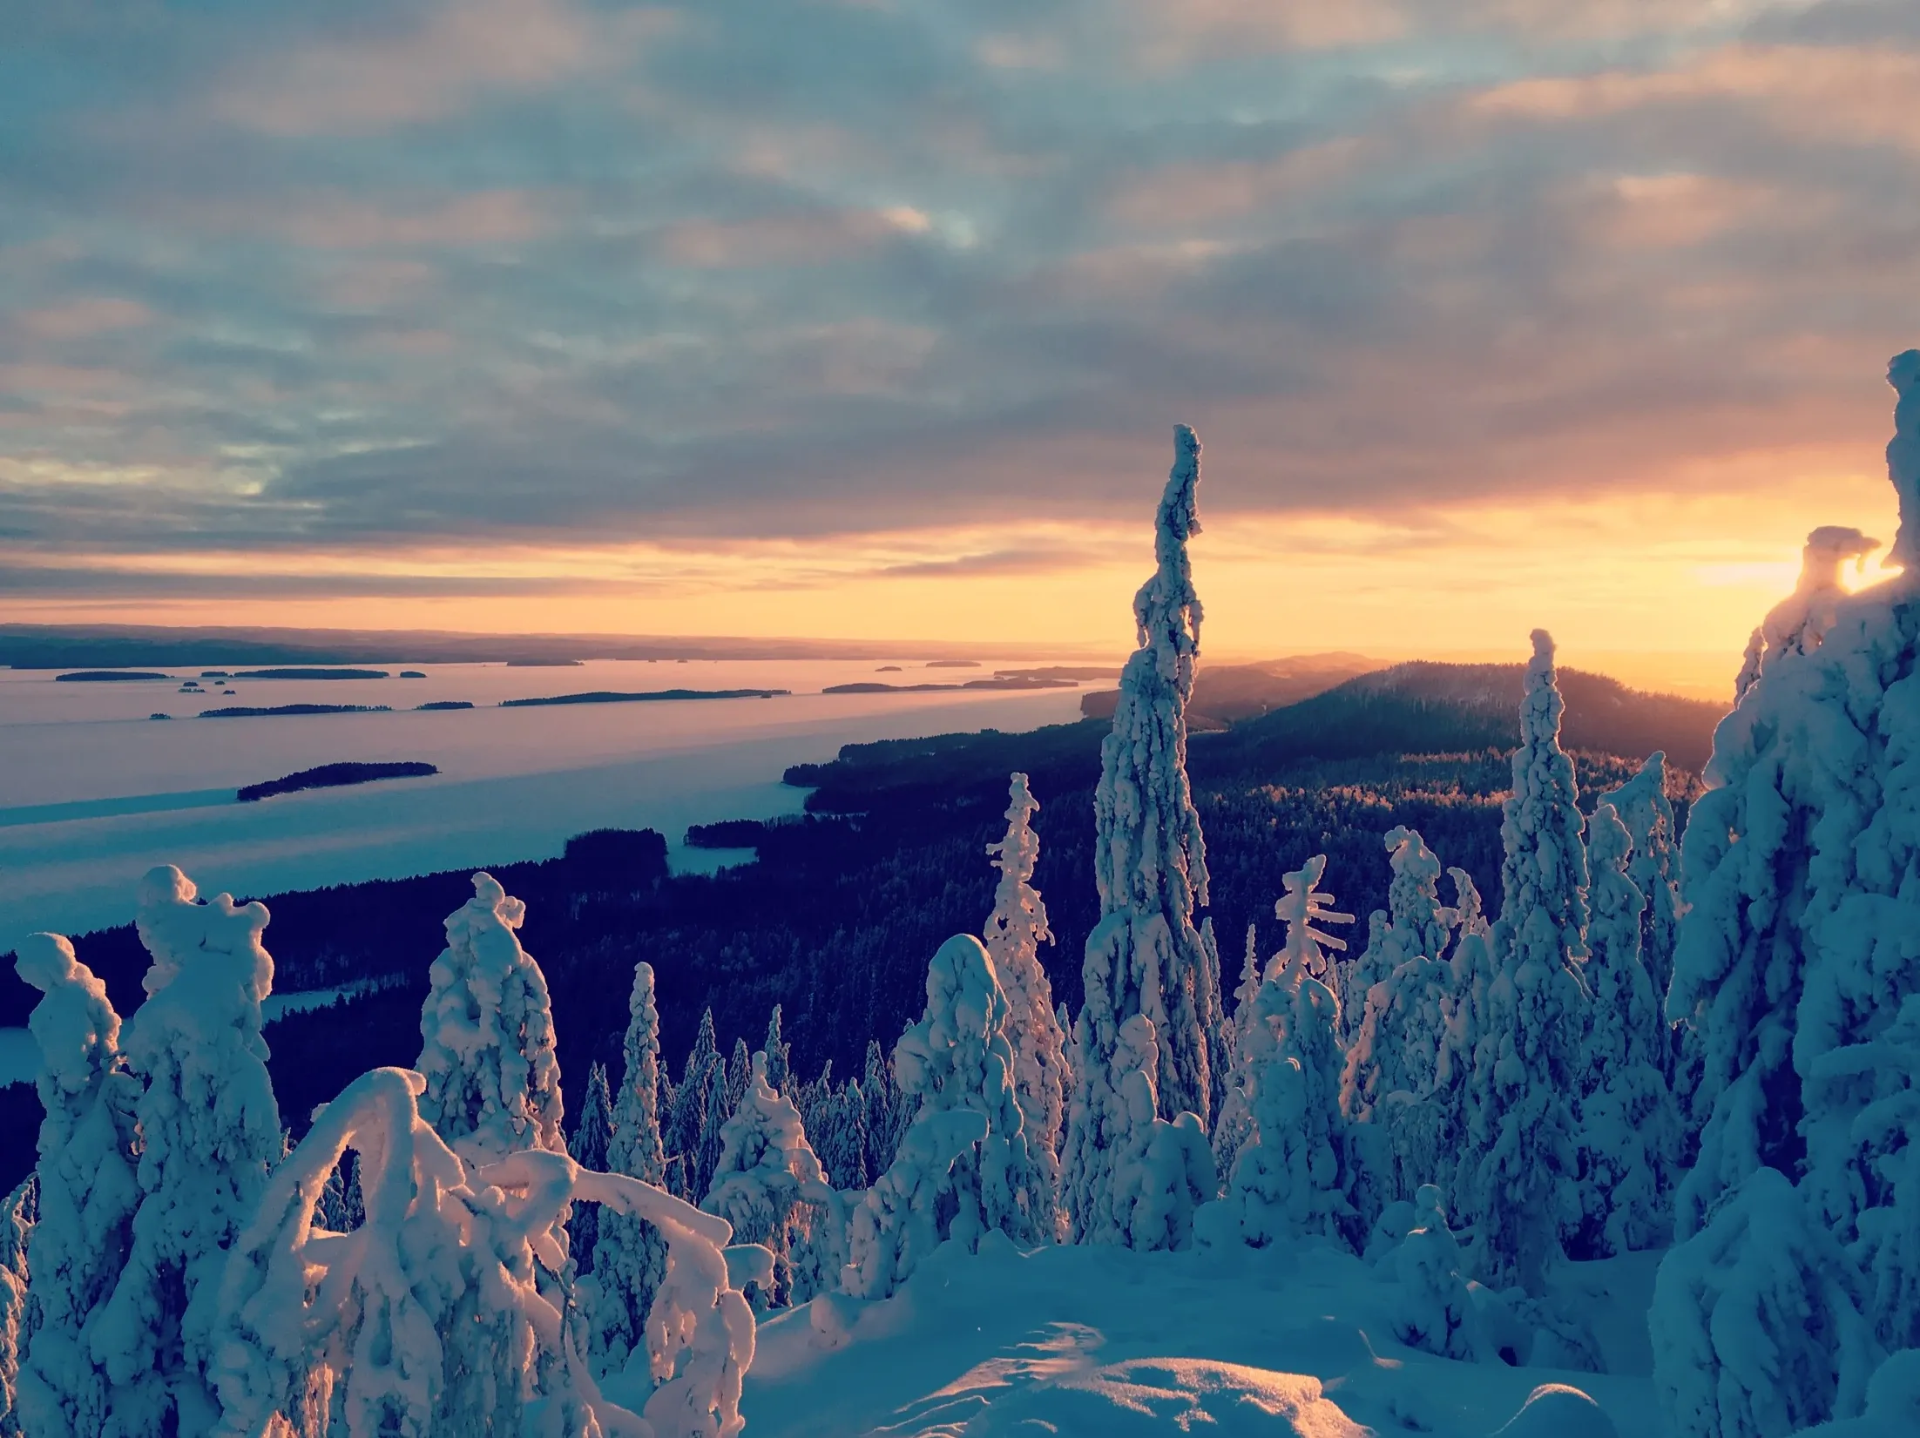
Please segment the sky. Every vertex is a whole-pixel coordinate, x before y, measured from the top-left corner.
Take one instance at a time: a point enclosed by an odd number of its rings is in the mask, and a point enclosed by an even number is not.
[[[1195,566],[1210,653],[1506,653],[1546,624],[1569,653],[1727,658],[1793,578],[1806,531],[1831,522],[1892,538],[1887,357],[1920,341],[1920,14],[1911,0],[724,0],[638,7],[579,0],[7,1],[0,31],[0,606],[11,619],[999,640],[1124,649],[1178,420],[1206,445]]]

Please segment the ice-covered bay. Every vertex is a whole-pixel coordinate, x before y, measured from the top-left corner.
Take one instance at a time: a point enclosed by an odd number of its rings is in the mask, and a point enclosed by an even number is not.
[[[1021,729],[1075,718],[1081,690],[944,692],[824,696],[822,687],[849,682],[959,682],[993,672],[903,665],[901,673],[877,673],[874,661],[599,661],[578,667],[426,666],[424,680],[242,681],[193,697],[169,682],[57,683],[49,672],[0,672],[0,914],[0,950],[37,928],[77,932],[130,920],[136,878],[155,862],[177,862],[208,892],[264,893],[555,855],[569,835],[600,826],[654,827],[669,837],[677,865],[712,863],[712,856],[679,846],[687,824],[794,812],[803,796],[777,782],[787,764],[829,758],[842,743],[988,727]],[[322,763],[422,759],[439,767],[438,776],[292,794],[249,805],[228,802],[232,789]],[[784,697],[500,709],[499,700],[599,690],[675,689],[788,688]],[[201,720],[201,708],[295,703],[393,705],[394,712]],[[412,705],[469,699],[473,710],[421,712]],[[166,724],[145,718],[157,710],[182,716]]]

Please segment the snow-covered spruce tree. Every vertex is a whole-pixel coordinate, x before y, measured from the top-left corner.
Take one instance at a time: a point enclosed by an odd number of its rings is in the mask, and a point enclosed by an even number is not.
[[[605,1065],[595,1062],[590,1065],[588,1082],[581,1113],[568,1143],[568,1154],[582,1167],[595,1171],[606,1171],[612,1131],[612,1105]],[[584,1206],[572,1214],[568,1222],[570,1249],[578,1273],[591,1272],[598,1236],[598,1209],[592,1206]]]
[[[17,1401],[22,1357],[30,1332],[27,1247],[29,1234],[34,1224],[36,1181],[31,1172],[0,1204],[0,1433],[15,1438],[24,1431]]]
[[[1665,1001],[1672,978],[1674,949],[1681,911],[1676,823],[1672,805],[1666,794],[1666,763],[1663,751],[1654,751],[1633,778],[1601,796],[1627,828],[1632,849],[1626,874],[1646,900],[1641,926],[1641,960],[1661,1009],[1660,1022],[1666,1030]],[[1673,1046],[1669,1036],[1661,1069],[1671,1081]]]
[[[1574,1246],[1576,1257],[1608,1256],[1661,1244],[1670,1230],[1672,1170],[1682,1137],[1678,1114],[1660,1064],[1669,1047],[1661,1007],[1639,955],[1645,899],[1628,874],[1630,835],[1611,804],[1599,803],[1587,823],[1591,914],[1585,980],[1591,992],[1579,1106],[1580,1181],[1583,1215]]]
[[[1226,1095],[1232,1063],[1229,1020],[1224,1009],[1225,993],[1220,955],[1212,917],[1201,920],[1199,931],[1204,962],[1201,974],[1206,1045],[1209,1056],[1209,1117],[1217,1116]]]
[[[869,1186],[870,1177],[866,1168],[867,1142],[865,1098],[858,1080],[849,1080],[846,1084],[830,1087],[819,1107],[818,1115],[809,1126],[809,1133],[818,1135],[816,1150],[833,1186],[841,1190],[863,1190]]]
[[[1367,996],[1373,986],[1394,973],[1403,964],[1416,957],[1443,960],[1450,936],[1449,911],[1440,903],[1437,884],[1443,867],[1416,830],[1398,825],[1383,836],[1392,871],[1386,925],[1375,930],[1370,920],[1369,943],[1357,959],[1337,965],[1337,978],[1329,981],[1341,1003],[1347,1033],[1356,1032],[1364,1017]]]
[[[1726,1193],[1708,1226],[1671,1250],[1659,1269],[1649,1322],[1654,1354],[1653,1379],[1677,1438],[1779,1438],[1830,1417],[1860,1413],[1867,1381],[1878,1353],[1861,1307],[1858,1271],[1786,1178],[1763,1166]]]
[[[1235,991],[1235,1002],[1227,1045],[1231,1061],[1227,1091],[1216,1117],[1211,1142],[1217,1172],[1230,1175],[1237,1155],[1253,1134],[1246,1072],[1247,1026],[1255,1021],[1257,997],[1262,980],[1263,967],[1258,953],[1256,925],[1247,925],[1241,976]]]
[[[15,965],[20,977],[43,994],[28,1020],[42,1057],[36,1087],[44,1112],[38,1140],[38,1217],[26,1246],[34,1317],[23,1349],[16,1410],[23,1430],[47,1438],[86,1438],[107,1432],[107,1413],[116,1396],[92,1355],[93,1335],[132,1244],[131,1222],[140,1195],[135,1175],[135,1109],[139,1086],[120,1063],[120,1023],[101,981],[77,958],[65,937],[35,933],[20,944]]]
[[[1044,903],[1031,883],[1040,850],[1030,819],[1040,806],[1031,794],[1025,773],[1011,774],[1006,836],[987,850],[1000,874],[994,907],[982,935],[1009,1007],[1005,1030],[1012,1052],[1015,1090],[1035,1178],[1033,1197],[1038,1237],[1056,1240],[1065,1236],[1067,1218],[1059,1202],[1061,1129],[1064,1121],[1068,1083],[1064,1054],[1065,1038],[1055,1016],[1051,987],[1038,956],[1039,945],[1053,942]]]
[[[191,880],[171,865],[153,869],[142,880],[136,925],[152,963],[142,983],[148,998],[123,1029],[123,1053],[142,1088],[133,1110],[142,1140],[137,1175],[140,1192],[127,1259],[88,1334],[91,1353],[115,1393],[106,1434],[204,1433],[217,1415],[210,1386],[216,1349],[212,1328],[221,1271],[234,1236],[257,1204],[271,1164],[281,1155],[281,1125],[268,1073],[260,1005],[271,989],[273,964],[260,939],[270,915],[259,902],[237,907],[226,893],[203,905]]]
[[[848,1264],[843,1275],[843,1291],[856,1298],[881,1299],[891,1296],[942,1240],[940,1220],[943,1203],[952,1201],[951,1170],[956,1160],[986,1136],[986,1115],[968,1107],[918,1115],[903,1137],[892,1162],[851,1214]]]
[[[737,1037],[727,1068],[725,1117],[730,1117],[744,1098],[750,1086],[752,1069],[751,1056],[744,1039]]]
[[[705,1194],[704,1181],[711,1175],[697,1172],[702,1138],[710,1129],[707,1105],[713,1070],[722,1066],[711,1007],[704,1009],[693,1044],[684,1063],[680,1083],[676,1086],[666,1147],[670,1160],[677,1159],[674,1171],[682,1186],[673,1190],[676,1195],[695,1203]],[[712,1125],[714,1133],[725,1117],[724,1113]]]
[[[768,1085],[778,1092],[791,1096],[790,1089],[792,1082],[790,1054],[792,1049],[782,1036],[782,1006],[776,1003],[772,1008],[762,1050],[767,1055],[766,1072]]]
[[[522,950],[516,934],[526,909],[485,872],[472,875],[474,897],[445,920],[447,946],[430,968],[430,992],[423,1005],[421,1024],[423,1046],[416,1067],[428,1081],[419,1109],[436,1130],[467,1162],[484,1163],[525,1148],[564,1153],[560,1078],[548,990],[538,964]]]
[[[974,1251],[986,1230],[999,1229],[1023,1247],[1054,1239],[1051,1212],[1042,1211],[1035,1192],[1044,1190],[1028,1147],[1014,1080],[1014,1057],[1008,1036],[1009,1005],[985,946],[970,935],[956,935],[942,944],[930,961],[925,988],[924,1016],[903,1034],[894,1051],[894,1070],[902,1091],[919,1101],[914,1123],[962,1108],[984,1116],[987,1131],[977,1144],[957,1157],[949,1171],[952,1201],[942,1200],[938,1235]]]
[[[617,1371],[644,1340],[646,1314],[664,1271],[665,1245],[657,1230],[621,1210],[599,1207],[596,1223],[597,1235],[593,1274],[581,1284],[580,1300],[589,1317],[588,1352],[598,1371]],[[659,1111],[659,1023],[652,966],[642,961],[635,966],[623,1052],[624,1065],[619,1095],[613,1107],[605,1170],[663,1188],[667,1174]]]
[[[767,1057],[763,1050],[752,1057],[747,1091],[722,1130],[722,1148],[712,1185],[701,1207],[728,1220],[738,1241],[763,1245],[774,1254],[772,1289],[761,1297],[770,1307],[786,1307],[793,1301],[790,1253],[796,1214],[804,1197],[817,1195],[824,1186],[824,1172],[807,1140],[798,1111],[786,1096],[777,1092],[766,1082]]]
[[[1766,658],[1759,678],[1716,732],[1714,752],[1683,843],[1685,916],[1679,934],[1668,1014],[1689,1021],[1701,1039],[1703,1066],[1699,1099],[1710,1108],[1698,1162],[1680,1189],[1676,1221],[1682,1236],[1697,1231],[1719,1196],[1760,1166],[1801,1178],[1808,1206],[1856,1256],[1867,1213],[1889,1197],[1876,1154],[1853,1134],[1861,1112],[1905,1083],[1896,1071],[1823,1072],[1824,1057],[1872,1040],[1893,1023],[1906,995],[1920,990],[1920,968],[1909,957],[1920,908],[1907,875],[1920,863],[1920,834],[1914,823],[1920,774],[1920,550],[1920,350],[1895,358],[1888,373],[1898,395],[1888,461],[1902,516],[1891,560],[1904,567],[1898,577],[1850,597],[1832,598],[1824,619]]]
[[[737,1435],[740,1380],[754,1349],[753,1315],[728,1278],[728,1225],[632,1178],[582,1171],[563,1154],[526,1149],[482,1169],[468,1169],[415,1109],[424,1080],[410,1071],[380,1068],[357,1080],[319,1114],[307,1137],[272,1178],[224,1273],[218,1322],[220,1419],[215,1438],[252,1438],[256,1435],[537,1433]],[[602,1396],[576,1350],[562,1312],[536,1280],[565,1259],[552,1234],[568,1202],[599,1204],[657,1227],[669,1243],[666,1281],[649,1322],[647,1361],[657,1384],[640,1421]],[[314,1228],[315,1197],[349,1144],[367,1157],[367,1222],[349,1235]]]
[[[1254,997],[1254,1014],[1243,1030],[1253,1139],[1239,1151],[1228,1188],[1228,1200],[1237,1212],[1242,1239],[1256,1248],[1314,1236],[1343,1242],[1359,1217],[1351,1197],[1356,1182],[1341,1109],[1337,998],[1326,984],[1310,976],[1312,958],[1343,941],[1314,928],[1315,922],[1352,921],[1326,907],[1333,901],[1317,887],[1325,867],[1325,855],[1315,855],[1300,870],[1285,876],[1285,895],[1275,907],[1287,927],[1287,943]]]
[[[1193,586],[1187,544],[1199,528],[1196,504],[1201,448],[1191,428],[1175,427],[1175,460],[1156,516],[1156,571],[1135,596],[1134,611],[1140,645],[1123,670],[1111,731],[1103,741],[1101,774],[1095,793],[1094,866],[1102,915],[1087,939],[1083,969],[1087,1000],[1076,1026],[1078,1063],[1064,1164],[1075,1237],[1114,1231],[1108,1218],[1095,1216],[1096,1193],[1111,1189],[1112,1164],[1124,1126],[1113,1067],[1122,1029],[1136,1014],[1147,1019],[1160,1054],[1155,1102],[1163,1120],[1190,1110],[1207,1122],[1212,1082],[1207,1036],[1211,1021],[1205,950],[1193,916],[1209,897],[1204,844],[1186,773],[1186,705],[1192,692],[1202,610]]]
[[[1513,793],[1505,803],[1502,824],[1504,902],[1490,941],[1499,972],[1487,989],[1485,1026],[1475,1048],[1467,1107],[1464,1158],[1470,1172],[1464,1187],[1475,1228],[1475,1262],[1483,1279],[1498,1287],[1516,1283],[1538,1294],[1547,1268],[1560,1252],[1560,1233],[1578,1218],[1577,1160],[1570,1103],[1579,1083],[1585,996],[1575,965],[1585,957],[1587,868],[1572,762],[1558,742],[1563,703],[1555,679],[1552,639],[1536,629],[1521,709],[1521,742],[1512,759]]]

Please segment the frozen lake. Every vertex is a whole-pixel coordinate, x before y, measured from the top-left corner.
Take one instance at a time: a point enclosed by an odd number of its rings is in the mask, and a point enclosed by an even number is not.
[[[1083,689],[825,695],[823,687],[853,682],[955,683],[992,674],[995,665],[956,670],[903,662],[899,674],[865,661],[596,661],[577,667],[421,666],[425,679],[200,681],[206,694],[179,694],[178,679],[201,671],[175,668],[172,681],[58,683],[50,671],[0,671],[0,952],[34,929],[76,933],[131,920],[137,878],[154,863],[176,862],[208,893],[260,894],[556,855],[568,836],[597,827],[653,827],[667,836],[676,867],[709,867],[718,857],[680,844],[688,824],[796,812],[804,795],[777,782],[787,764],[831,758],[842,743],[993,727],[1012,731],[1075,719]],[[232,803],[236,788],[333,761],[429,761],[440,774]],[[500,700],[602,690],[634,692],[668,689],[791,689],[780,697],[500,709]],[[391,705],[394,712],[200,719],[202,708],[296,704]],[[472,710],[418,712],[415,705],[466,699]]]

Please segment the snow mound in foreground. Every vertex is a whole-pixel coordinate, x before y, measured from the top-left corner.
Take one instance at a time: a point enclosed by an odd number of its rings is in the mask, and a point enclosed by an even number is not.
[[[830,1294],[762,1323],[741,1404],[749,1438],[1116,1438],[1153,1434],[1219,1438],[1356,1438],[1416,1433],[1448,1438],[1668,1438],[1652,1386],[1644,1319],[1653,1272],[1649,1255],[1567,1266],[1556,1274],[1552,1305],[1589,1323],[1608,1373],[1448,1360],[1404,1345],[1393,1336],[1402,1293],[1392,1263],[1370,1264],[1325,1244],[1148,1252],[1102,1245],[1052,1246],[1023,1253],[997,1231],[984,1236],[977,1255],[952,1242],[931,1251],[891,1298],[870,1303]]]
[[[1353,1422],[1321,1393],[1321,1384],[1313,1378],[1206,1360],[1142,1359],[1069,1375],[1052,1385],[1030,1388],[988,1409],[960,1430],[964,1438],[1034,1438],[1055,1434],[1099,1434],[1117,1438],[1154,1438],[1171,1433],[1203,1432],[1215,1438],[1366,1438],[1370,1431]]]

